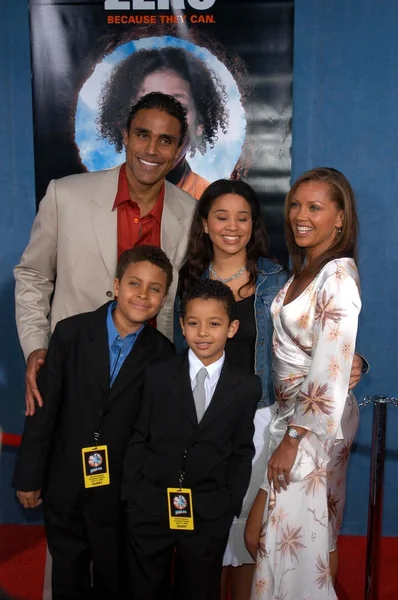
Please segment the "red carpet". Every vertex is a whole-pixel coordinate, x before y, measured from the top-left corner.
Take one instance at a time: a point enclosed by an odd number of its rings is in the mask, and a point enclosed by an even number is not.
[[[46,550],[46,545],[43,527],[28,525],[0,525],[0,589],[21,600],[42,600],[42,596]]]
[[[45,542],[42,526],[1,525],[0,530],[0,588],[20,600],[41,600],[44,574]],[[339,600],[364,600],[364,584],[366,541],[364,537],[342,536],[339,541],[340,560],[338,596]],[[384,538],[382,542],[381,571],[380,591],[378,600],[398,600],[398,538]]]

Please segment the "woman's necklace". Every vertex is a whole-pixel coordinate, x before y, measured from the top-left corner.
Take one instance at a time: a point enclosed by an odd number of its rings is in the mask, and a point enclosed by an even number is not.
[[[217,274],[214,270],[212,263],[210,263],[209,267],[209,271],[213,277],[215,279],[222,282],[222,283],[226,284],[238,278],[246,271],[247,267],[246,265],[239,269],[236,273],[229,277],[224,279],[217,275]]]

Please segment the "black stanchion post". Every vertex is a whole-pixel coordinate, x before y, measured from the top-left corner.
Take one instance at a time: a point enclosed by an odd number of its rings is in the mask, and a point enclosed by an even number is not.
[[[378,600],[379,576],[381,542],[382,524],[383,491],[384,471],[387,405],[390,401],[389,398],[379,396],[372,399],[374,404],[371,460],[368,521],[366,568],[365,595],[365,600]]]

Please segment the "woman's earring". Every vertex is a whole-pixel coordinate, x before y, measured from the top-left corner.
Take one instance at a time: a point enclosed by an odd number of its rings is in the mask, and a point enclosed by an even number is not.
[[[340,236],[342,232],[342,227],[338,227],[336,228],[337,232],[337,235]]]

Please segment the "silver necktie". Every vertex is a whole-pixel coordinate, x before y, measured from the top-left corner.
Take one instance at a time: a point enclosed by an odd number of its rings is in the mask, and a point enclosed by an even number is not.
[[[205,380],[208,375],[206,368],[201,368],[197,374],[196,379],[196,384],[192,394],[194,398],[197,417],[198,424],[199,424],[205,412],[206,406],[206,396],[204,384]]]

